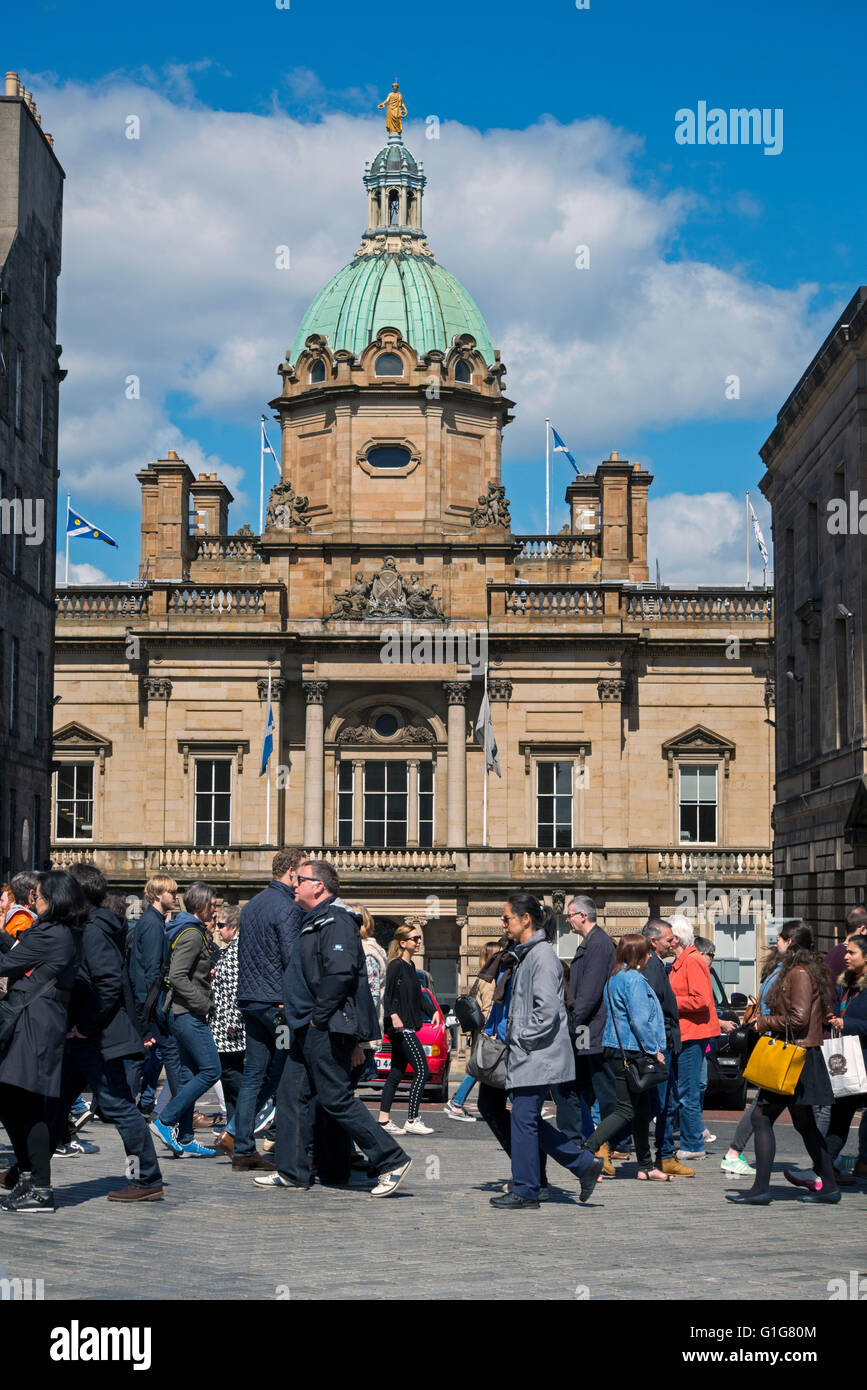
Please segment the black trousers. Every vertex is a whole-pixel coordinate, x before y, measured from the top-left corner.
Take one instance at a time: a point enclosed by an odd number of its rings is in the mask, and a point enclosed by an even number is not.
[[[496,1088],[480,1082],[478,1090],[477,1101],[478,1110],[507,1156],[511,1159],[512,1152],[511,1131],[511,1115],[507,1105],[507,1093],[504,1089]],[[540,1146],[539,1156],[540,1172],[540,1185],[547,1188],[546,1155]]]
[[[19,1173],[30,1172],[34,1186],[47,1187],[51,1186],[50,1161],[52,1151],[48,1124],[45,1117],[45,1096],[0,1082],[0,1120],[5,1128],[13,1146]]]
[[[67,1041],[63,1061],[60,1097],[45,1102],[45,1110],[53,1152],[64,1139],[70,1106],[87,1082],[91,1086],[95,1103],[106,1120],[115,1126],[121,1138],[127,1158],[126,1177],[148,1186],[159,1186],[162,1180],[153,1142],[146,1119],[134,1104],[122,1060],[116,1059],[108,1061],[104,1059],[98,1041],[72,1038]]]
[[[352,1092],[351,1059],[355,1040],[308,1025],[294,1030],[278,1088],[276,1102],[276,1163],[281,1176],[294,1185],[307,1187],[310,1182],[309,1152],[314,1148],[320,1172],[327,1181],[345,1181],[349,1176],[351,1145],[353,1140],[368,1159],[373,1174],[389,1171],[405,1161],[407,1156]],[[315,1118],[310,1104],[315,1095],[317,1111]]]
[[[218,1053],[221,1066],[221,1079],[226,1106],[227,1121],[232,1121],[243,1076],[245,1052]]]

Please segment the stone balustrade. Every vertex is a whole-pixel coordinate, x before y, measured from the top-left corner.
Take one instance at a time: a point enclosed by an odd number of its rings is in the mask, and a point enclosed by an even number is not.
[[[654,590],[624,593],[626,618],[664,622],[708,622],[741,623],[759,622],[771,624],[773,620],[773,595],[765,591],[715,589],[679,591],[669,590]]]
[[[696,849],[659,851],[659,875],[686,879],[697,878],[724,877],[771,878],[773,871],[773,856],[770,850],[724,850]]]
[[[254,561],[258,559],[259,536],[220,535],[198,536],[194,538],[194,560],[219,561],[237,561],[241,562]]]
[[[169,588],[167,606],[169,614],[187,615],[209,613],[242,617],[264,613],[266,608],[265,593],[262,587],[257,585],[221,586],[184,586]]]
[[[595,533],[579,534],[568,533],[553,535],[514,535],[513,541],[519,552],[518,561],[561,559],[589,560],[598,558],[600,554],[599,536]]]
[[[144,588],[134,588],[125,586],[104,586],[58,587],[56,595],[56,611],[58,619],[74,619],[95,620],[146,616],[149,611],[150,592]]]
[[[505,594],[505,613],[522,617],[599,617],[603,615],[604,601],[602,589],[570,584],[555,585],[529,584],[492,584],[488,586],[489,592],[499,592]]]

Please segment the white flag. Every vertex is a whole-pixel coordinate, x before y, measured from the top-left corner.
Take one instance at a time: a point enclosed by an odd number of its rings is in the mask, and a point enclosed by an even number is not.
[[[748,502],[749,509],[752,521],[755,537],[762,556],[763,566],[767,569],[769,562],[769,555],[761,528],[757,517],[751,502]]]
[[[474,732],[474,739],[477,744],[484,748],[486,773],[493,769],[499,777],[501,774],[498,759],[498,751],[492,723],[490,704],[487,691],[485,691]]]

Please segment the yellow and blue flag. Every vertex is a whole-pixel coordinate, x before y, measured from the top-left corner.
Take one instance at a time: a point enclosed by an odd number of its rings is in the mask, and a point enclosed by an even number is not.
[[[68,506],[67,523],[67,537],[82,537],[100,540],[115,548],[119,548],[117,542],[105,532],[82,517],[80,513]]]

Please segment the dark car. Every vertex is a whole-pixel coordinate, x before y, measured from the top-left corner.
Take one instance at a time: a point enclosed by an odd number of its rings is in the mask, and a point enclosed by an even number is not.
[[[742,1076],[743,1058],[731,1050],[725,1034],[721,1034],[718,1038],[711,1039],[708,1057],[707,1090],[708,1108],[716,1108],[708,1103],[711,1097],[719,1107],[743,1110],[746,1106],[747,1084]],[[740,1016],[749,1002],[744,994],[734,993],[730,999],[712,966],[710,970],[715,1005],[718,1018],[740,1023]]]

